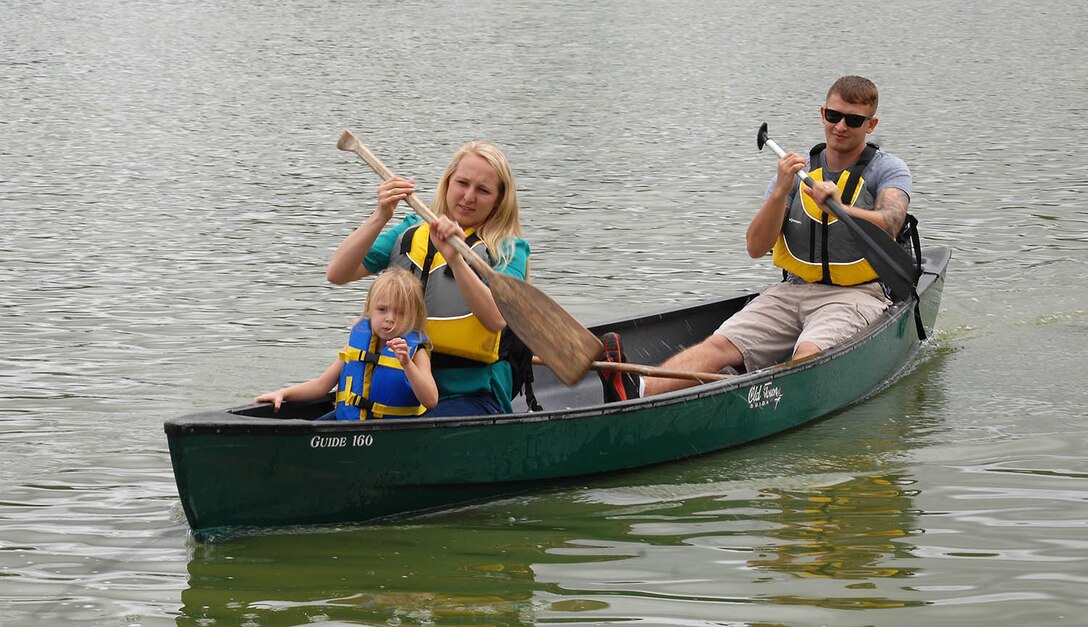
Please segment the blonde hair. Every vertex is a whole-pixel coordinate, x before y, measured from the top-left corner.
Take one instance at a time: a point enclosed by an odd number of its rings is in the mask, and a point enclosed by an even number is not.
[[[446,198],[450,180],[461,161],[466,155],[473,154],[487,161],[499,176],[499,199],[495,208],[482,225],[478,226],[476,232],[489,249],[492,263],[497,263],[500,267],[509,264],[514,254],[514,245],[511,239],[524,237],[520,223],[520,209],[514,176],[504,153],[495,145],[485,141],[475,140],[463,145],[452,158],[440,180],[432,208],[437,215],[447,215]]]
[[[402,314],[393,335],[401,336],[413,330],[422,332],[427,318],[426,308],[422,286],[418,278],[409,271],[401,268],[388,268],[377,275],[370,286],[365,301],[363,317],[369,317],[373,301],[386,297],[393,306],[400,309]]]

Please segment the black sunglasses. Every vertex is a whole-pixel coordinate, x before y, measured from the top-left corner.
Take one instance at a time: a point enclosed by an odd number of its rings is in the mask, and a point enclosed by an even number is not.
[[[832,109],[824,107],[824,117],[827,122],[831,124],[836,124],[845,118],[847,127],[856,128],[861,127],[865,121],[872,119],[872,116],[865,116],[858,114],[848,114]]]

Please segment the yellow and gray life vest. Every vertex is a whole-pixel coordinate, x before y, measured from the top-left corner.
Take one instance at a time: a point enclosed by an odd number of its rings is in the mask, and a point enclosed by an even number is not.
[[[809,283],[821,283],[845,286],[862,284],[875,280],[879,277],[864,257],[862,247],[856,243],[848,227],[834,216],[824,212],[809,195],[802,192],[802,185],[799,181],[793,201],[787,211],[785,223],[773,250],[773,263]],[[855,164],[840,174],[836,182],[844,204],[866,209],[874,209],[876,197],[865,188],[863,173],[878,149],[874,144],[868,144]],[[818,144],[810,153],[810,176],[817,182],[825,180],[823,168],[819,167],[825,144]]]
[[[501,332],[490,332],[475,315],[467,303],[446,261],[430,241],[428,223],[421,223],[406,230],[394,244],[393,250],[401,253],[392,255],[390,265],[407,269],[420,278],[423,285],[428,316],[426,333],[433,347],[433,367],[449,366],[447,356],[489,365],[501,359]],[[471,228],[466,230],[466,244],[485,259],[489,259],[487,246]]]
[[[336,398],[336,420],[358,420],[370,418],[419,416],[427,410],[418,400],[400,363],[391,349],[372,332],[368,319],[363,319],[352,328],[347,347],[339,353],[343,363]],[[416,352],[425,341],[416,330],[401,336],[407,341],[410,357],[414,357]]]

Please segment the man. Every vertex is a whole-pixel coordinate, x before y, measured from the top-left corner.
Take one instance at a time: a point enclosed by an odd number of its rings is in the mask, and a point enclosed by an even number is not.
[[[808,357],[840,343],[877,318],[889,305],[885,291],[845,224],[838,221],[824,203],[829,197],[841,202],[850,216],[876,224],[894,238],[903,226],[907,213],[912,179],[907,165],[900,159],[866,143],[877,124],[878,89],[869,79],[846,75],[833,83],[820,110],[826,142],[805,156],[790,152],[779,160],[777,174],[764,193],[764,201],[747,228],[747,252],[755,259],[772,251],[774,264],[784,269],[785,280],[766,289],[704,341],[682,351],[662,364],[662,368],[713,373],[743,366],[748,372],[787,360]],[[635,377],[601,370],[606,402],[657,394],[695,385],[690,380]],[[617,335],[603,336],[606,360],[625,361]],[[794,175],[807,166],[817,186],[813,189],[797,182]]]

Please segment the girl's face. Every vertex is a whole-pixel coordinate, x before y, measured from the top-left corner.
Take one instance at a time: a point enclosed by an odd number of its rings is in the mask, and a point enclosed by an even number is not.
[[[500,200],[500,182],[499,175],[483,157],[469,153],[462,158],[450,178],[446,195],[446,210],[449,217],[465,229],[482,225],[496,208]]]
[[[395,338],[404,315],[403,309],[395,304],[386,294],[380,294],[373,297],[368,315],[372,331],[382,342]]]

